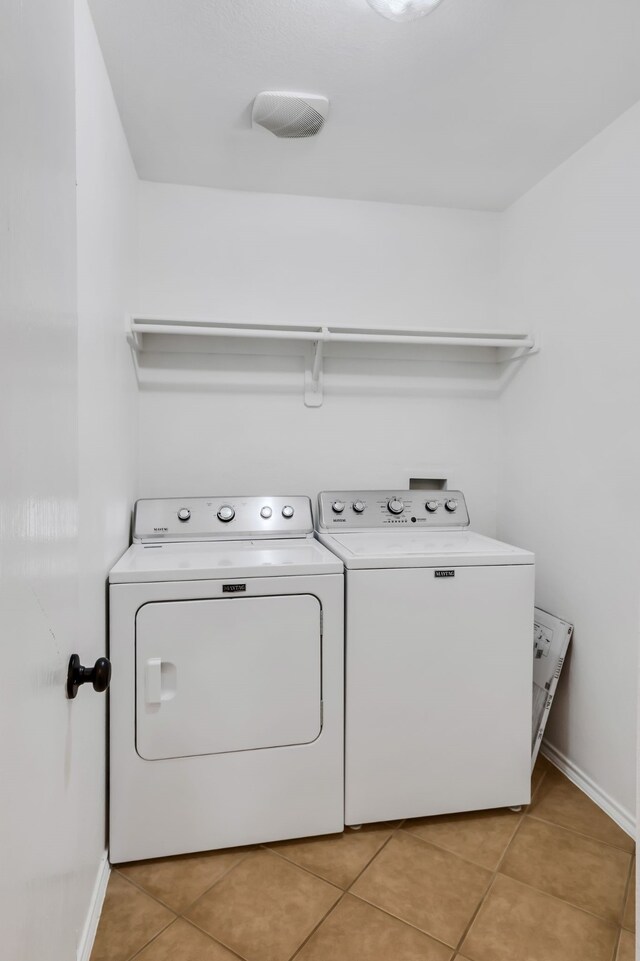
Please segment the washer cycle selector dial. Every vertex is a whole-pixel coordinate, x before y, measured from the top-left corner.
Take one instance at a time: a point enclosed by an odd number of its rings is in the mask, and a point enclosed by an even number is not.
[[[345,503],[337,500],[333,502],[332,507],[333,512],[338,514],[343,512],[345,508]]]
[[[364,512],[366,506],[365,503],[360,500],[358,500],[353,503],[353,509],[356,513],[360,514]]]
[[[450,499],[445,502],[445,507],[448,512],[452,513],[456,511],[458,506],[458,501],[454,499]]]
[[[438,509],[439,505],[439,502],[435,500],[428,500],[425,505],[427,511],[431,513],[435,513]]]
[[[178,518],[180,521],[185,522],[189,520],[191,516],[191,511],[186,508],[181,508],[177,513]]]
[[[388,510],[393,514],[398,515],[402,513],[404,509],[404,505],[402,501],[396,498],[392,498],[388,503]]]
[[[235,516],[235,511],[232,507],[228,505],[224,505],[218,510],[217,515],[219,520],[225,523],[230,522]]]
[[[267,519],[271,518],[272,514],[272,508],[268,506],[263,506],[260,511],[261,518]]]
[[[294,514],[294,508],[289,505],[285,505],[282,509],[282,516],[288,519],[292,518]]]

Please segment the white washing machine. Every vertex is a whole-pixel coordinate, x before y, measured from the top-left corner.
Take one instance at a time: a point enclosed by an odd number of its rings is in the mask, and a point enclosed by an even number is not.
[[[133,544],[110,573],[110,859],[118,862],[342,831],[343,823],[343,565],[314,538],[310,499],[303,497],[213,497],[137,501],[134,515]]]
[[[530,800],[532,665],[532,639],[534,600],[534,555],[470,531],[465,499],[460,491],[337,491],[320,493],[317,536],[345,565],[346,610],[345,823],[350,824],[521,805]]]

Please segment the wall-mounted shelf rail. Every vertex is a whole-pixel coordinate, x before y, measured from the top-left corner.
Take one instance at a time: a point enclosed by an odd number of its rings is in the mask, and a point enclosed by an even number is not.
[[[326,326],[294,326],[266,324],[226,323],[195,319],[181,319],[145,316],[134,316],[127,319],[127,338],[136,353],[145,349],[144,335],[215,337],[233,339],[300,341],[308,343],[311,347],[305,372],[305,405],[320,406],[322,402],[324,347],[328,344],[352,343],[359,344],[397,345],[424,347],[498,348],[501,352],[497,359],[501,361],[520,359],[536,352],[539,348],[535,338],[526,332],[467,330]]]

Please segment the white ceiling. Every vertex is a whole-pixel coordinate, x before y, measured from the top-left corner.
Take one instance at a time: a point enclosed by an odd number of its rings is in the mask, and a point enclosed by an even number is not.
[[[247,190],[501,210],[640,98],[640,0],[445,0],[431,15],[412,23],[393,23],[378,16],[364,0],[89,0],[129,142],[141,179]],[[270,89],[325,93],[331,100],[330,116],[321,134],[308,140],[280,140],[261,128],[251,129],[250,106],[257,91]]]

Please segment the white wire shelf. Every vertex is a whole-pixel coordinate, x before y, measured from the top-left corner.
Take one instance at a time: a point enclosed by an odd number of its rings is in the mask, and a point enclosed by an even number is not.
[[[494,358],[500,361],[521,359],[538,351],[539,347],[534,336],[524,332],[445,329],[354,327],[330,325],[310,325],[292,326],[268,324],[229,323],[198,319],[181,319],[153,316],[133,316],[127,319],[127,337],[134,351],[145,351],[145,335],[265,340],[302,341],[310,344],[312,349],[305,373],[305,402],[309,407],[322,404],[324,345],[342,343],[438,347],[485,348],[500,349],[500,355]]]

